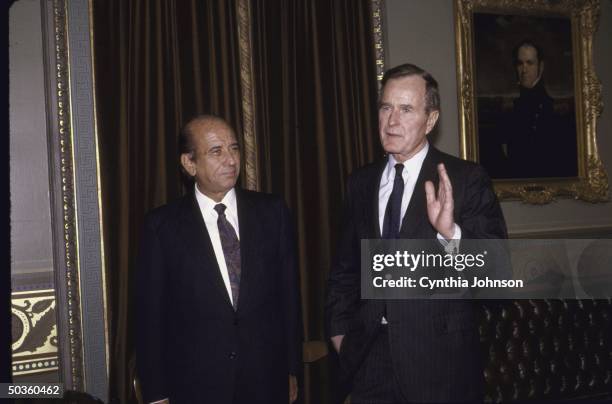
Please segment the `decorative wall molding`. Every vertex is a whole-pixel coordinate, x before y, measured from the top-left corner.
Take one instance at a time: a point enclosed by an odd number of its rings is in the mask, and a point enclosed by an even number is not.
[[[64,0],[54,0],[52,4],[43,0],[43,34],[46,38],[46,72],[48,107],[50,168],[52,180],[52,221],[54,229],[56,296],[58,328],[67,332],[59,332],[60,375],[67,389],[83,390],[83,370],[81,314],[78,272],[78,252],[76,222],[76,205],[74,191],[72,136],[70,113],[70,104],[67,44],[67,20]]]
[[[102,227],[100,211],[100,188],[98,170],[99,166],[95,126],[95,119],[92,54],[91,45],[90,0],[70,0],[65,2],[67,21],[69,89],[70,95],[70,113],[73,148],[74,180],[74,192],[76,201],[79,285],[80,291],[82,335],[85,391],[94,396],[106,401],[108,390],[107,336],[105,307],[104,272],[102,257]]]
[[[56,315],[56,306],[55,291],[51,289],[23,292],[13,292],[11,302],[12,346],[12,376],[18,376],[59,370],[58,345]]]
[[[108,333],[106,307],[105,273],[102,249],[102,228],[100,202],[99,164],[96,131],[91,22],[91,0],[41,0],[43,15],[43,35],[46,64],[45,68],[50,171],[55,272],[55,308],[57,320],[57,339],[60,377],[66,389],[86,392],[104,401],[108,399]]]

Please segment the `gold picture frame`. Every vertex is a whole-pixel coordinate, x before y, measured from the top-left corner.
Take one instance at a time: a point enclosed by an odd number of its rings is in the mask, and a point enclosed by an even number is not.
[[[482,163],[492,176],[496,193],[500,200],[518,200],[532,204],[546,204],[558,197],[568,197],[594,203],[608,201],[608,176],[598,153],[596,122],[602,111],[601,85],[594,72],[592,47],[594,34],[597,30],[600,7],[599,0],[559,0],[554,2],[545,0],[455,0],[455,11],[458,94],[459,98],[460,152],[462,158]],[[556,103],[566,106],[564,117],[571,123],[560,127],[558,115],[548,121],[558,124],[549,128],[563,128],[571,142],[567,156],[576,156],[576,162],[555,156],[558,137],[549,151],[533,162],[533,167],[556,157],[559,162],[545,165],[552,168],[544,175],[533,175],[525,167],[531,167],[529,161],[522,161],[517,156],[512,165],[512,152],[508,152],[508,142],[514,142],[514,157],[520,153],[516,136],[521,120],[516,118],[516,100],[523,96],[523,89],[512,97],[507,90],[511,85],[518,91],[517,78],[522,86],[518,65],[513,66],[512,57],[521,46],[520,36],[530,36],[548,43],[560,62],[550,63],[550,70],[557,69],[557,82],[561,83],[558,87],[566,86],[565,99],[548,97],[553,100],[555,114],[559,109]],[[549,67],[543,62],[539,77],[530,85],[535,87]],[[510,84],[499,84],[513,75],[514,81],[510,78]],[[549,131],[559,137],[560,130]],[[545,88],[542,78],[540,88]],[[507,133],[505,138],[499,133]]]

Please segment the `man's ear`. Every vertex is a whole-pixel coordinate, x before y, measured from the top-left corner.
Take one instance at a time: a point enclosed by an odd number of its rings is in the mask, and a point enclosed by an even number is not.
[[[427,120],[426,134],[429,134],[434,127],[439,117],[439,112],[438,110],[434,110],[429,113]]]
[[[194,161],[192,159],[192,154],[190,153],[183,153],[182,155],[181,153],[180,161],[182,166],[187,173],[191,176],[195,176],[196,174],[196,165]]]

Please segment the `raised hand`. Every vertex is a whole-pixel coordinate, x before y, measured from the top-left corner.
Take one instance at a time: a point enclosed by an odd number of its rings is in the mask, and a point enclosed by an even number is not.
[[[441,236],[448,240],[452,238],[454,234],[455,226],[453,212],[454,214],[454,203],[452,189],[452,185],[445,167],[442,163],[438,165],[439,181],[439,185],[437,195],[436,194],[434,184],[429,180],[425,184],[428,217],[431,224]]]

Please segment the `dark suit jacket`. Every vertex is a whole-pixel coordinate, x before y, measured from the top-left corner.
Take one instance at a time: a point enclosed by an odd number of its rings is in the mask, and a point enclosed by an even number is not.
[[[470,301],[448,300],[360,300],[360,239],[380,238],[378,195],[381,176],[387,163],[386,159],[357,170],[349,177],[338,253],[330,274],[326,308],[330,336],[345,334],[340,353],[341,366],[349,376],[358,369],[366,355],[371,342],[378,332],[386,303],[386,314],[393,367],[406,400],[420,402],[439,402],[472,400],[480,398],[483,382],[478,334],[474,310]],[[437,233],[428,220],[424,184],[428,179],[438,185],[437,163],[444,163],[453,186],[455,222],[461,227],[462,238],[506,238],[506,227],[500,207],[488,177],[480,166],[443,153],[430,146],[401,226],[400,238],[434,239]]]
[[[258,403],[286,403],[288,399],[288,374],[297,375],[301,365],[301,315],[294,232],[286,205],[280,198],[265,194],[236,189],[241,251],[241,278],[238,308],[234,311],[220,273],[209,235],[193,192],[169,204],[154,210],[146,216],[137,277],[137,332],[136,336],[137,366],[145,401],[153,401],[169,396],[171,403],[231,403],[236,393],[239,402]]]

